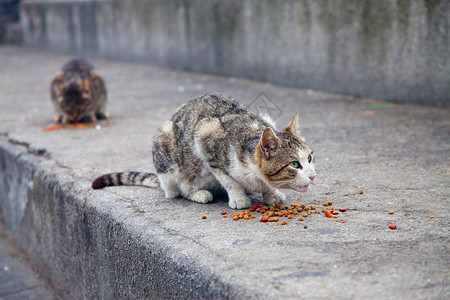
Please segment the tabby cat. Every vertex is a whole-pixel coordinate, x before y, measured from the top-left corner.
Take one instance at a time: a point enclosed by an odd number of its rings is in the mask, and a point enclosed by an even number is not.
[[[107,97],[106,89],[103,78],[94,68],[90,63],[82,59],[73,59],[64,65],[62,69],[54,77],[51,83],[50,93],[52,102],[55,109],[55,121],[61,123],[91,122],[95,122],[97,118],[102,119],[108,118],[105,108]]]
[[[229,207],[237,209],[248,208],[251,204],[251,200],[247,194],[261,194],[266,203],[279,203],[284,201],[285,197],[278,189],[290,189],[302,192],[306,192],[316,176],[314,165],[313,153],[304,140],[297,135],[298,114],[294,116],[287,126],[282,131],[276,131],[272,121],[254,114],[247,107],[232,99],[218,94],[209,94],[190,101],[179,109],[168,122],[164,124],[154,138],[153,151],[153,160],[157,175],[152,173],[128,172],[105,174],[95,179],[92,183],[94,190],[108,186],[127,185],[140,185],[152,187],[160,187],[164,190],[166,198],[171,199],[181,196],[196,202],[205,203],[212,201],[213,195],[223,192],[228,193]]]

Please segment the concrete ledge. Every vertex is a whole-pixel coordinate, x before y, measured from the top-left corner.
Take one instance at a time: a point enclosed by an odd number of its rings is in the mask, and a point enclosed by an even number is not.
[[[256,82],[183,73],[142,65],[92,58],[92,62],[104,75],[109,93],[110,122],[101,123],[101,129],[42,131],[43,127],[51,123],[53,113],[47,90],[52,76],[70,57],[52,53],[13,47],[0,47],[1,76],[0,105],[0,211],[3,221],[1,231],[27,255],[33,267],[63,299],[141,299],[145,298],[208,299],[369,299],[374,297],[384,299],[447,299],[450,295],[448,280],[449,224],[448,218],[450,141],[449,110],[409,105],[397,105],[269,85]],[[152,171],[151,142],[154,133],[179,105],[201,94],[214,91],[232,95],[249,105],[262,90],[282,111],[274,118],[282,126],[298,111],[303,132],[315,151],[318,176],[313,190],[304,194],[287,192],[288,201],[320,205],[325,200],[348,209],[336,220],[313,214],[302,222],[292,218],[285,227],[277,223],[262,223],[256,220],[236,221],[222,218],[220,212],[229,209],[223,198],[205,206],[182,199],[166,200],[160,190],[135,187],[119,187],[93,191],[89,182],[99,174],[121,170]],[[397,230],[388,229],[389,223],[397,223]],[[357,193],[360,185],[365,194]]]
[[[172,234],[155,222],[134,221],[137,213],[129,210],[129,204],[120,205],[114,197],[105,197],[99,201],[94,199],[87,182],[80,183],[71,176],[69,171],[56,165],[54,161],[33,154],[29,148],[19,145],[4,135],[0,141],[0,170],[1,210],[9,237],[27,253],[29,260],[35,268],[63,299],[128,299],[135,298],[182,299],[186,298],[199,299],[220,299],[264,296],[264,291],[233,288],[223,281],[220,274],[215,275],[203,267],[199,266],[196,260],[178,247],[195,248],[195,242],[188,238]]]
[[[427,1],[423,0],[405,1],[316,1],[310,0],[286,1],[222,1],[185,1],[97,0],[69,1],[34,0],[22,2],[21,17],[25,45],[83,55],[93,54],[111,58],[138,61],[181,70],[247,78],[295,87],[402,102],[449,106],[450,82],[449,50],[450,46],[449,1]]]

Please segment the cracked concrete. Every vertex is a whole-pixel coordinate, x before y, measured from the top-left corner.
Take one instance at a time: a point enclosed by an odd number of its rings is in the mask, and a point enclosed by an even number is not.
[[[266,299],[273,298],[300,299],[443,299],[449,297],[449,251],[450,113],[449,109],[384,103],[371,99],[362,99],[230,78],[184,73],[143,65],[91,58],[94,65],[104,74],[109,94],[110,121],[101,123],[101,129],[42,131],[52,122],[53,114],[48,92],[51,77],[70,57],[65,55],[13,47],[1,47],[0,132],[0,206],[3,219],[2,232],[27,254],[34,270],[63,298],[141,298]],[[224,198],[203,206],[184,199],[166,200],[161,190],[136,187],[117,187],[96,191],[90,189],[90,181],[100,174],[122,170],[154,171],[151,156],[152,138],[158,127],[184,102],[206,92],[222,92],[250,104],[262,90],[284,112],[275,118],[280,127],[286,124],[295,112],[300,113],[300,125],[316,156],[317,177],[313,189],[303,194],[287,192],[288,201],[321,206],[322,201],[332,201],[336,207],[346,207],[336,220],[313,214],[301,222],[294,218],[285,226],[275,223],[262,223],[257,220],[234,220],[222,218],[220,211],[230,211]],[[398,225],[396,230],[388,229],[390,222]]]

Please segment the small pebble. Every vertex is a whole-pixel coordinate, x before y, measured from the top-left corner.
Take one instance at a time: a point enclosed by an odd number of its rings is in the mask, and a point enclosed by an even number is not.
[[[388,227],[393,230],[397,228],[396,224],[389,224]]]
[[[309,227],[306,225],[304,225],[304,229],[307,229]]]

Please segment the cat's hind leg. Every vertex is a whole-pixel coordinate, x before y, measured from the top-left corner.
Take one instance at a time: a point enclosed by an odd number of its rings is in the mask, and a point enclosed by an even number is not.
[[[186,184],[180,184],[179,188],[182,196],[186,198],[195,202],[202,203],[207,203],[212,201],[213,199],[213,194],[209,191],[204,189],[200,189],[194,188]]]
[[[165,194],[165,198],[170,199],[176,198],[180,195],[178,185],[171,174],[165,173],[158,173],[157,175],[160,183],[160,187],[161,187]]]
[[[95,113],[95,116],[99,119],[108,119],[109,117],[108,113],[106,112],[105,105],[101,105],[97,110]]]

